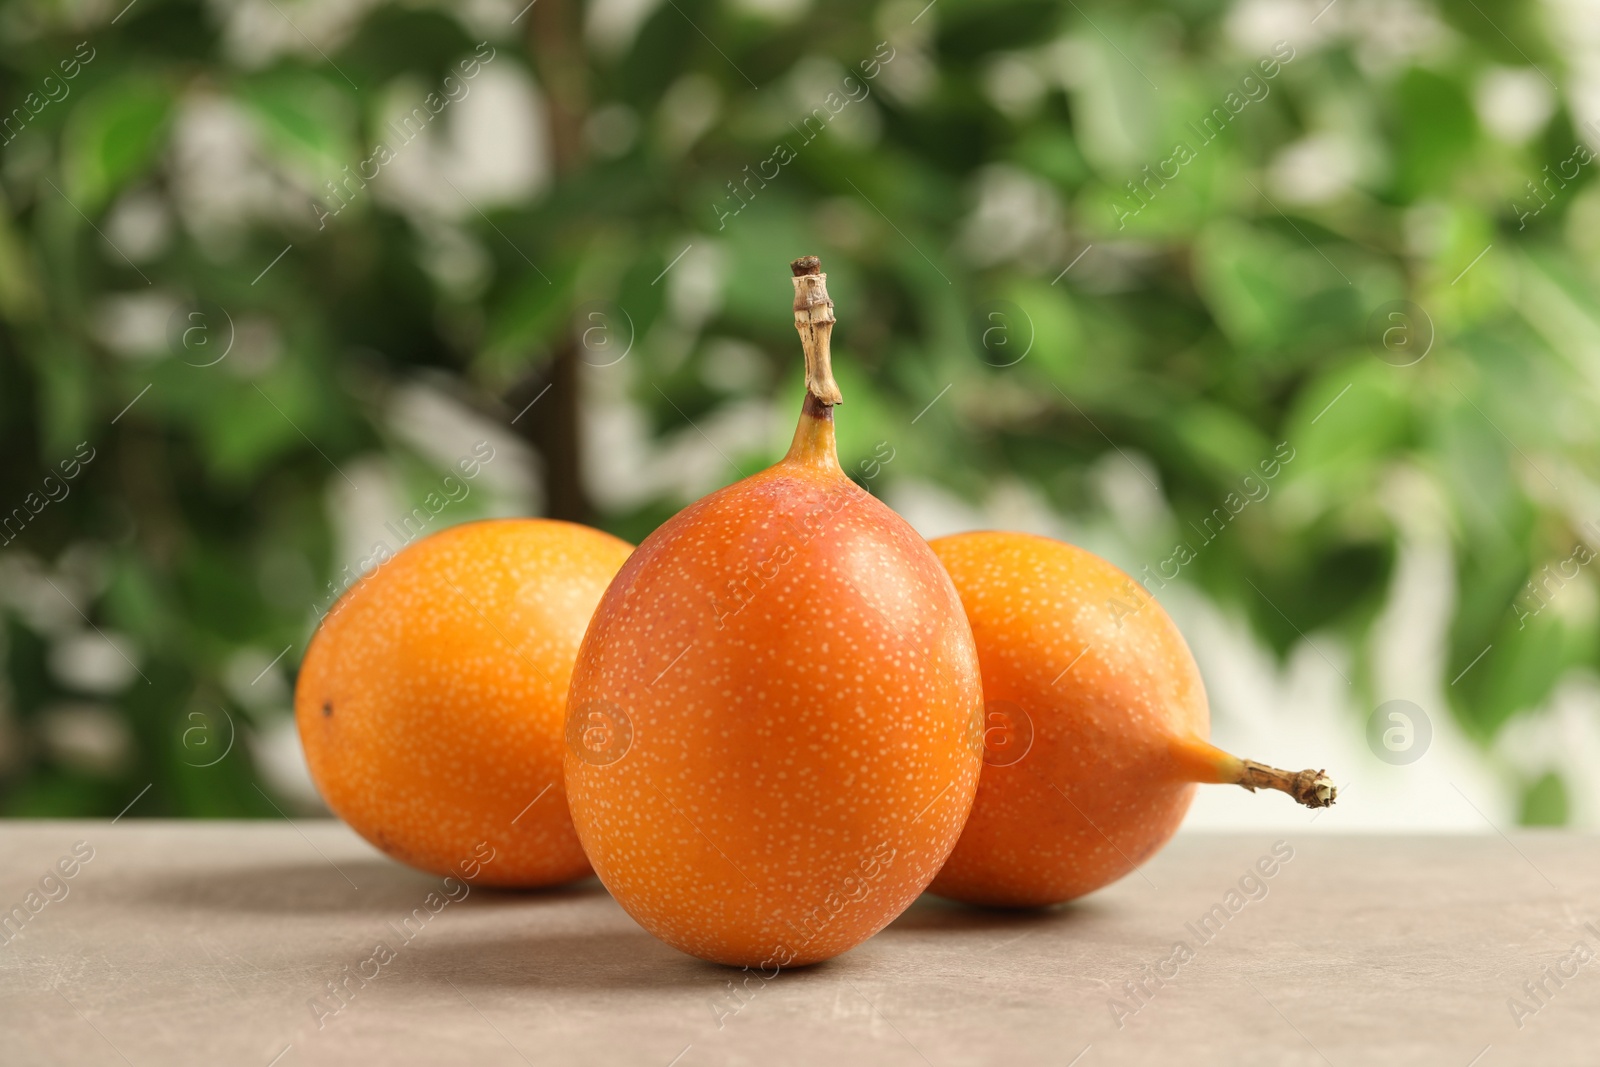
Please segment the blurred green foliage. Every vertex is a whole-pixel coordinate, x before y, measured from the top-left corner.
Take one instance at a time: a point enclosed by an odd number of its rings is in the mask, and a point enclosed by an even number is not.
[[[25,508],[25,528],[0,547],[3,675],[0,812],[113,815],[145,786],[136,814],[272,815],[247,743],[202,766],[234,734],[263,737],[288,711],[284,687],[341,561],[328,499],[352,461],[382,455],[419,499],[446,469],[385,416],[398,390],[420,380],[528,439],[543,458],[546,509],[638,539],[687,500],[676,490],[620,505],[577,480],[596,376],[612,371],[656,438],[675,440],[753,398],[798,398],[798,350],[787,310],[786,260],[815,251],[833,277],[847,468],[893,441],[886,483],[922,478],[970,500],[1019,482],[1056,512],[1089,521],[1108,509],[1095,474],[1127,462],[1167,503],[1125,530],[1129,566],[1164,560],[1284,441],[1295,458],[1182,573],[1284,652],[1310,633],[1345,640],[1357,690],[1374,688],[1368,634],[1406,544],[1446,544],[1455,570],[1446,682],[1452,713],[1486,751],[1509,719],[1546,701],[1560,678],[1597,661],[1594,600],[1587,571],[1532,601],[1526,583],[1572,553],[1595,492],[1600,374],[1600,201],[1565,84],[1579,76],[1554,15],[1532,4],[1321,4],[995,0],[650,3],[631,33],[617,3],[480,4],[16,0],[0,13],[0,98],[7,109],[0,186],[0,508]],[[439,202],[377,182],[328,188],[395,136],[394,117],[448,85],[485,40],[495,53],[484,69],[538,88],[536,114],[504,113],[538,143],[537,179],[510,196],[467,195],[448,175],[465,102],[442,108],[428,144],[398,147],[446,177]],[[1524,820],[1562,821],[1568,804],[1559,776],[1525,781]],[[731,453],[724,481],[773,458],[785,437]],[[47,480],[84,442],[93,454],[57,501]],[[249,675],[258,664],[278,689],[256,701]],[[761,359],[730,376],[728,346]],[[210,362],[225,333],[238,350]],[[628,341],[624,364],[598,358]]]

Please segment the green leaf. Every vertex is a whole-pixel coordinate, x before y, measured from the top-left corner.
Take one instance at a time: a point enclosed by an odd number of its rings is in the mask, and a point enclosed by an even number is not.
[[[274,157],[307,175],[320,195],[324,181],[338,181],[345,166],[354,167],[367,153],[357,151],[355,132],[355,109],[347,94],[333,80],[315,71],[282,69],[239,80],[235,88],[238,99],[255,118]]]
[[[1286,419],[1283,437],[1295,454],[1285,468],[1284,485],[1301,496],[1309,515],[1336,508],[1347,508],[1356,499],[1370,508],[1387,459],[1402,452],[1414,436],[1408,393],[1414,378],[1364,352],[1352,355],[1297,393]]]
[[[1296,322],[1296,305],[1306,291],[1317,284],[1318,269],[1304,258],[1316,252],[1267,231],[1222,221],[1206,228],[1196,244],[1196,284],[1223,330],[1238,345],[1245,348],[1265,348],[1289,342]]]
[[[1477,122],[1472,104],[1462,86],[1454,80],[1429,70],[1413,66],[1403,75],[1398,87],[1397,139],[1396,166],[1393,183],[1397,195],[1406,200],[1447,188],[1473,148],[1477,133]]]
[[[1272,443],[1251,421],[1226,408],[1197,400],[1183,407],[1173,418],[1172,430],[1177,442],[1191,460],[1197,461],[1219,479],[1232,482],[1255,472],[1258,463],[1271,459]]]
[[[62,138],[62,169],[65,191],[79,210],[92,216],[119,190],[141,176],[153,165],[161,148],[172,104],[171,92],[158,77],[129,72],[102,84],[83,96],[74,107]]]
[[[1552,771],[1545,774],[1525,789],[1522,797],[1518,822],[1525,826],[1562,826],[1568,822],[1570,805],[1566,788],[1560,775]]]

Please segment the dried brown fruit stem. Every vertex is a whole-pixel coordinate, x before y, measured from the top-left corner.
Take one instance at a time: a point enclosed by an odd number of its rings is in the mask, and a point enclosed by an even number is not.
[[[1174,737],[1171,752],[1181,776],[1195,782],[1238,785],[1253,792],[1265,788],[1283,792],[1304,806],[1317,808],[1330,807],[1337,797],[1337,787],[1324,770],[1285,771],[1251,760],[1241,759],[1193,735]]]
[[[1235,783],[1253,792],[1259,788],[1275,789],[1286,793],[1304,806],[1316,808],[1331,806],[1337,797],[1337,787],[1323,770],[1303,770],[1299,772],[1289,772],[1249,760],[1240,760],[1241,769]]]
[[[830,345],[831,331],[835,321],[834,306],[826,290],[826,274],[821,271],[819,258],[815,256],[804,256],[791,263],[795,296],[793,305],[796,327],[801,337],[806,363],[806,384],[808,396],[828,407],[842,403],[842,396],[832,374]]]

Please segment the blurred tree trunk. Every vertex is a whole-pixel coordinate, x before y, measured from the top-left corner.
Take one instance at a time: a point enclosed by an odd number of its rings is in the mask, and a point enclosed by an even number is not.
[[[549,517],[589,523],[593,513],[582,481],[578,354],[576,340],[569,329],[558,339],[550,360],[510,391],[514,411],[519,411],[548,387],[548,391],[516,426],[544,459],[546,510]],[[587,81],[578,5],[570,0],[535,0],[528,13],[527,43],[547,106],[556,183],[568,180],[584,165],[583,127],[587,109]]]

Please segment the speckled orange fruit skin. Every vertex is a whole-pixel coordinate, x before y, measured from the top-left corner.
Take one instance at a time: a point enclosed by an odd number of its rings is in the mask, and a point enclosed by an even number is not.
[[[479,884],[528,887],[554,885],[587,875],[590,870],[569,818],[562,778],[563,726],[567,686],[582,634],[606,586],[632,550],[627,543],[597,530],[564,522],[531,519],[486,521],[455,526],[410,544],[349,590],[324,620],[305,655],[296,687],[296,720],[314,783],[330,808],[366,839],[399,861],[436,874],[460,874],[461,864],[483,859],[483,842],[494,852],[474,879]]]
[[[931,546],[955,583],[977,642],[985,692],[987,757],[971,815],[951,857],[930,888],[936,894],[974,904],[1008,907],[1044,906],[1074,899],[1119,879],[1158,850],[1177,829],[1191,802],[1195,781],[1216,778],[1205,766],[1209,725],[1208,703],[1197,665],[1172,620],[1147,592],[1119,569],[1085,550],[1054,540],[1020,533],[976,532],[936,539]],[[1024,745],[1029,721],[1033,740],[1019,761],[1004,747]]]
[[[574,671],[568,716],[628,719],[633,741],[622,757],[600,766],[569,747],[565,778],[576,826],[597,874],[628,913],[658,938],[701,959],[767,970],[822,961],[855,946],[886,925],[918,896],[944,861],[966,818],[982,760],[976,727],[982,699],[975,649],[954,589],[927,546],[901,518],[842,475],[832,453],[832,420],[815,431],[827,439],[810,461],[794,457],[692,504],[644,540],[608,590],[588,630]]]

